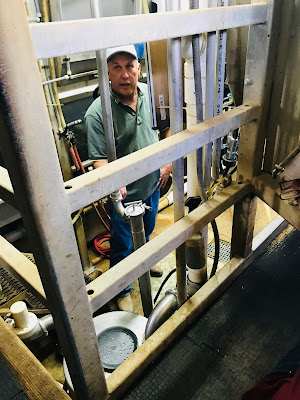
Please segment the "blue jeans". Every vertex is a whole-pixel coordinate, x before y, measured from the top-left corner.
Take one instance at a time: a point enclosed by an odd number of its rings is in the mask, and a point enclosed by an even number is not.
[[[111,219],[110,223],[111,225],[110,252],[110,268],[111,268],[130,254],[132,253],[133,247],[130,228],[130,224],[125,222],[115,209],[112,203],[110,202],[109,208]],[[152,211],[145,210],[145,214],[143,217],[146,240],[148,243],[150,235],[154,229],[158,210],[159,198],[160,195],[159,190],[155,190],[153,194],[147,198],[144,202],[148,206],[152,207]],[[125,297],[130,294],[131,284],[118,295],[118,297]],[[126,198],[124,202],[126,203]]]

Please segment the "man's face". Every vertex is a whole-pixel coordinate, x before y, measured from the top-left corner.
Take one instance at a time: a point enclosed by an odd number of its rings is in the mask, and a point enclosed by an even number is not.
[[[136,91],[138,79],[140,72],[140,65],[137,60],[128,54],[124,53],[120,53],[113,57],[108,63],[108,71],[109,79],[111,83],[112,90],[122,99],[132,99]]]

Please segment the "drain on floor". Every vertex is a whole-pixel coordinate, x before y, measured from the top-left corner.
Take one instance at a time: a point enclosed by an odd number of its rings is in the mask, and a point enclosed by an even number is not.
[[[230,261],[230,255],[231,247],[231,243],[223,240],[220,240],[220,252],[219,261],[226,263]],[[213,239],[208,245],[207,249],[207,253],[208,257],[213,258],[214,258],[215,250],[215,242]]]

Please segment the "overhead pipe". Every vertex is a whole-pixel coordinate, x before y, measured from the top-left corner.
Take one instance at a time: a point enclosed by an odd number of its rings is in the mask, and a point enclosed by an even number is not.
[[[168,63],[168,72],[169,94],[170,116],[171,135],[175,134],[183,129],[183,99],[182,76],[181,40],[181,38],[174,38],[167,41]],[[173,180],[174,204],[174,218],[175,222],[184,217],[184,162],[183,157],[173,162],[172,166],[173,170],[172,174]],[[177,290],[179,307],[186,301],[186,281],[185,258],[185,247],[184,244],[176,249]],[[180,1],[175,1],[168,0],[167,5],[167,11],[175,11],[180,10]]]

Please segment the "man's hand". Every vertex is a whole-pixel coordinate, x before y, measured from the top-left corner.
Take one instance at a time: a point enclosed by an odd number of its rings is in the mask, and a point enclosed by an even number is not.
[[[107,164],[108,162],[108,161],[104,159],[105,160],[98,160],[94,162],[93,167],[95,168],[99,168]],[[126,199],[125,198],[127,194],[126,186],[125,186],[120,189],[121,196],[122,194],[122,199]]]
[[[122,196],[122,200],[123,198],[124,200],[127,195],[127,190],[125,185],[124,187],[120,188],[120,192]]]
[[[171,172],[172,168],[172,163],[170,163],[161,168],[161,173],[160,177],[161,181],[159,185],[158,190],[159,190],[165,186],[167,182]]]

